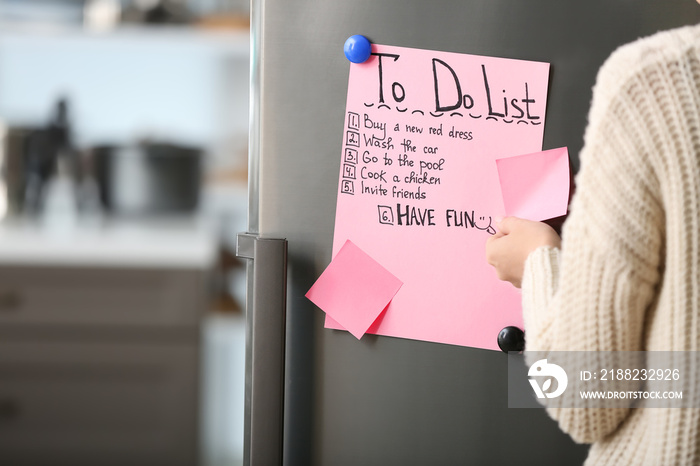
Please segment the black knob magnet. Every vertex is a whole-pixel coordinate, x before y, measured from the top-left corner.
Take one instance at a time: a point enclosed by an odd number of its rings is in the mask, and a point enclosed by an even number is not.
[[[498,346],[502,351],[507,353],[512,351],[517,352],[522,352],[525,347],[525,338],[524,331],[517,327],[513,326],[509,326],[502,329],[499,333],[497,338]]]

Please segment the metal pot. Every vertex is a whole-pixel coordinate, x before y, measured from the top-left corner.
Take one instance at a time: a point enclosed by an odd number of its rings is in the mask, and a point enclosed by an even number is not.
[[[103,208],[110,213],[130,215],[157,214],[181,214],[193,212],[198,204],[201,186],[202,162],[202,153],[200,149],[169,144],[145,143],[133,146],[104,146],[96,147],[91,150],[93,170],[98,186],[100,198]]]

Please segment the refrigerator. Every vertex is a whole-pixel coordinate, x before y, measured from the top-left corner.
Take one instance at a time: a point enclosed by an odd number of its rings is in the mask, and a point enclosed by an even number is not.
[[[542,409],[514,409],[507,406],[507,355],[499,351],[368,334],[358,340],[348,332],[324,328],[324,313],[304,296],[331,261],[349,68],[343,49],[346,38],[360,33],[376,44],[545,62],[550,64],[543,149],[568,147],[572,171],[576,171],[597,70],[615,48],[640,37],[700,20],[700,7],[693,0],[592,0],[581,2],[554,0],[253,0],[251,6],[251,103],[248,230],[238,235],[238,255],[247,259],[245,465],[421,465],[582,464],[589,446],[575,444]]]

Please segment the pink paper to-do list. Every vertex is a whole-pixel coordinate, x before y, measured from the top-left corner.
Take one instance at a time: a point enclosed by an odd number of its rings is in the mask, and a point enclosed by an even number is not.
[[[368,333],[497,350],[497,335],[505,326],[523,326],[519,290],[499,280],[485,259],[485,242],[495,231],[494,218],[506,214],[495,159],[542,151],[549,69],[548,63],[397,47],[374,44],[368,61],[350,65],[346,108],[342,139],[333,250],[334,258],[349,240],[392,274],[401,278],[402,286],[378,319],[367,329]],[[349,324],[327,309],[326,328],[344,329]]]
[[[562,216],[567,213],[570,184],[570,174],[568,150],[564,147],[536,153],[498,159],[496,161],[506,216],[514,216],[536,221],[541,221]]]
[[[369,256],[348,240],[305,296],[313,302],[337,323],[341,325],[359,339],[375,321],[401,287],[402,282]]]

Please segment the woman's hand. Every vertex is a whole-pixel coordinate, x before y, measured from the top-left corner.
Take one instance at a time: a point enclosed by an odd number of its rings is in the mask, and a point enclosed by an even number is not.
[[[487,262],[495,268],[499,279],[510,282],[516,287],[520,288],[524,270],[525,261],[530,253],[541,246],[561,247],[561,237],[547,224],[514,217],[508,217],[497,223],[497,233],[487,240],[486,249]]]

